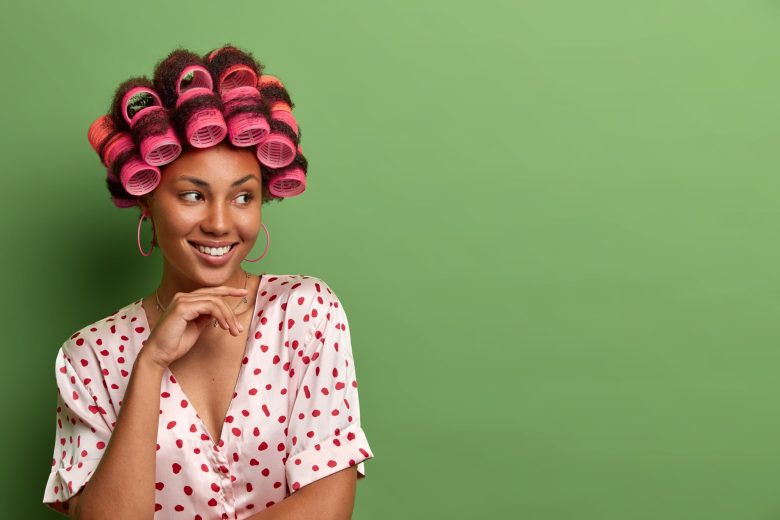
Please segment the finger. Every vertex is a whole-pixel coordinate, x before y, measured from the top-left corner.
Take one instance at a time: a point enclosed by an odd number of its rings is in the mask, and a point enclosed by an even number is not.
[[[232,319],[234,328],[236,331],[236,335],[240,335],[242,331],[242,327],[233,309],[233,306],[227,304],[222,298],[218,297],[217,299],[228,311],[229,315]]]
[[[217,319],[224,329],[231,330],[231,321],[230,316],[224,306],[219,304],[219,298],[207,298],[193,299],[190,297],[184,298],[177,302],[182,316],[185,320],[190,321],[194,320],[201,315],[210,315]]]
[[[229,294],[216,294],[205,292],[199,292],[213,288],[203,288],[187,293],[179,293],[173,298],[182,301],[199,301],[205,299],[210,299],[218,303],[223,310],[224,317],[231,323],[231,327],[227,327],[228,330],[235,329],[237,335],[241,333],[243,328],[235,314],[232,308],[225,303],[223,296],[236,296],[236,294],[230,294],[232,288],[225,286],[220,286],[212,289],[226,289]],[[240,289],[240,295],[244,296],[247,290]]]
[[[225,295],[229,295],[242,294],[248,292],[248,289],[235,287],[231,286],[219,286],[215,287],[205,287],[197,289],[188,294],[206,294]]]
[[[239,335],[241,331],[239,322],[232,309],[221,297],[217,296],[213,300],[222,310],[225,315],[230,322],[232,326],[232,330],[235,330],[235,335]]]
[[[239,335],[241,331],[238,320],[233,311],[231,307],[219,296],[213,296],[209,299],[221,310],[222,314],[230,325],[228,329],[232,332],[235,331],[235,335]]]

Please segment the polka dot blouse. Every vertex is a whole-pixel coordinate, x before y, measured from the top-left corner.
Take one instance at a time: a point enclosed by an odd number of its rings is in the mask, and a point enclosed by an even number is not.
[[[374,457],[360,422],[358,393],[347,316],[336,294],[319,278],[302,275],[263,275],[261,279],[242,364],[219,439],[213,439],[170,370],[166,369],[162,380],[156,457],[155,518],[220,519],[243,519],[275,504],[307,484],[356,464],[359,478],[365,477],[364,460]],[[86,326],[67,339],[57,353],[55,370],[58,396],[52,465],[42,502],[48,507],[67,514],[67,501],[88,482],[109,443],[136,356],[151,332],[140,299],[93,324]]]

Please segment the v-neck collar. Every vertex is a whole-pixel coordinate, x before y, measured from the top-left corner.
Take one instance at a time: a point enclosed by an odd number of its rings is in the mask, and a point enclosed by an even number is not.
[[[260,293],[268,273],[259,274],[258,287],[251,319],[238,373],[231,396],[231,399],[225,414],[221,421],[220,438],[215,442],[196,409],[194,403],[186,394],[183,388],[177,381],[175,376],[167,366],[164,370],[163,384],[171,383],[182,398],[186,400],[189,404],[188,408],[199,428],[208,436],[209,440],[215,449],[224,444],[224,439],[226,434],[225,419],[231,415],[236,392],[242,379],[245,365],[242,360],[248,356],[250,346],[254,337],[253,332],[257,326],[256,322],[259,318],[258,309],[261,297]],[[142,342],[151,334],[148,318],[143,305],[143,297],[135,302],[137,317],[146,332],[146,337]]]

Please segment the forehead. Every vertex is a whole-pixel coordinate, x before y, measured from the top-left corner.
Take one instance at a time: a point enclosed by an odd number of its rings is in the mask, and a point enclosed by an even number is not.
[[[255,155],[253,148],[234,148],[224,144],[202,149],[193,148],[182,153],[176,160],[161,168],[163,182],[175,182],[180,181],[185,177],[196,177],[213,186],[220,185],[228,186],[234,181],[250,175],[260,180],[260,165]]]

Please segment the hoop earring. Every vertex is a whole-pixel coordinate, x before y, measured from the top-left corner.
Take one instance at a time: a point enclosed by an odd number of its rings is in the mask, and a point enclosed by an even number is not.
[[[140,253],[144,256],[150,256],[154,248],[155,237],[153,237],[151,249],[147,252],[143,251],[140,240],[141,229],[141,225],[143,221],[150,214],[143,212],[139,219],[137,231],[137,242]],[[154,226],[152,222],[153,231],[153,235],[157,235],[154,231]]]
[[[254,262],[256,262],[263,258],[267,252],[270,245],[270,236],[267,228],[265,224],[263,223],[261,224],[265,232],[267,238],[267,242],[265,248],[265,249],[262,255],[256,259],[252,260],[253,259],[244,258],[245,261]]]

